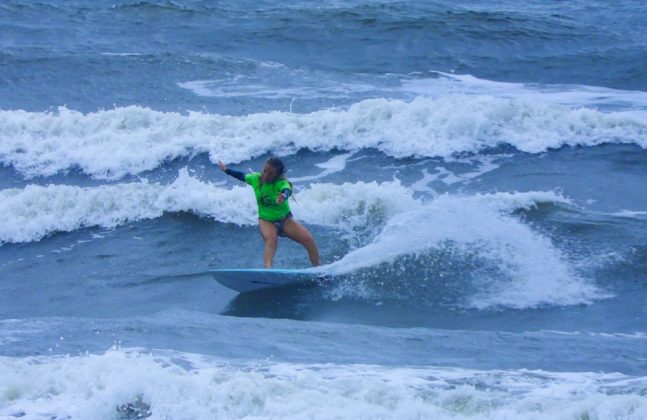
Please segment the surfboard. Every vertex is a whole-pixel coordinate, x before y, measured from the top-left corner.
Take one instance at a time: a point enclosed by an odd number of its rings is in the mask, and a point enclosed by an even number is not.
[[[286,286],[304,282],[316,281],[322,279],[322,274],[316,272],[311,269],[215,269],[209,271],[215,280],[216,280],[226,287],[239,292],[247,292],[256,290]]]

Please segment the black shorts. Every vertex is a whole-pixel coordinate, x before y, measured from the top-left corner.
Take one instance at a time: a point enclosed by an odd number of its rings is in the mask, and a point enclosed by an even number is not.
[[[285,237],[284,226],[285,221],[294,216],[291,214],[293,213],[290,212],[280,219],[275,221],[271,221],[270,223],[273,223],[277,229],[278,236]]]

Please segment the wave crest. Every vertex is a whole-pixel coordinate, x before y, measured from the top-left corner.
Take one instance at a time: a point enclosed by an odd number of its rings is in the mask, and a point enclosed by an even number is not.
[[[478,153],[506,143],[523,152],[538,153],[565,146],[593,146],[608,142],[636,144],[647,148],[647,111],[602,112],[594,109],[574,108],[519,99],[498,98],[485,95],[453,95],[435,99],[419,97],[409,102],[392,99],[372,99],[359,102],[346,109],[329,109],[306,114],[276,112],[231,116],[190,112],[186,114],[164,112],[133,106],[86,114],[60,107],[56,112],[33,113],[22,111],[0,111],[0,162],[28,176],[47,176],[76,167],[96,178],[112,179],[153,169],[169,160],[208,152],[212,161],[241,162],[271,152],[287,155],[305,149],[315,151],[377,149],[392,157],[448,157],[463,153]]]

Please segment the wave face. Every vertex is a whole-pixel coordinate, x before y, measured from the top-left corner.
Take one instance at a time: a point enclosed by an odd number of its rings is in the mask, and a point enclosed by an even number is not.
[[[334,299],[356,296],[365,299],[413,300],[423,305],[431,292],[422,290],[439,279],[424,269],[425,259],[451,252],[447,266],[468,266],[478,260],[480,266],[450,274],[467,289],[461,305],[482,309],[496,307],[528,308],[540,305],[575,305],[610,296],[577,274],[566,256],[553,245],[550,239],[522,222],[511,213],[532,208],[540,204],[571,205],[569,200],[552,192],[504,193],[469,196],[441,196],[430,202],[414,198],[411,190],[394,181],[382,183],[311,184],[297,193],[298,200],[292,206],[294,213],[305,223],[333,229],[350,244],[350,252],[326,269],[338,276],[351,274],[351,280],[342,283],[331,294]],[[222,223],[250,226],[256,225],[255,200],[246,187],[224,188],[193,178],[185,167],[173,183],[166,185],[144,182],[86,187],[51,185],[2,190],[0,214],[14,222],[0,230],[0,241],[10,243],[38,241],[48,235],[90,227],[115,228],[123,224],[158,218],[165,213],[189,212]],[[386,271],[406,272],[416,279],[413,283],[399,282],[397,288],[386,288],[370,279]]]

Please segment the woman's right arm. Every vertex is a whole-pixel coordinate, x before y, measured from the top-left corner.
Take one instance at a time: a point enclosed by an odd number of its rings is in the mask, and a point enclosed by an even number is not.
[[[230,169],[222,162],[218,160],[218,165],[221,170],[227,174],[231,176],[244,182],[246,182],[245,178],[245,174],[242,172]]]

